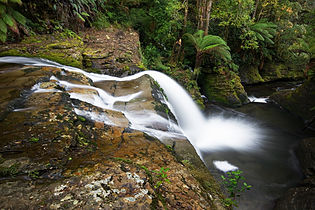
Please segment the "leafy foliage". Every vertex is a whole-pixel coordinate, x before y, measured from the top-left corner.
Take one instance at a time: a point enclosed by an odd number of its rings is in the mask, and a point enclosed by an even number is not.
[[[21,5],[23,1],[19,0],[4,0],[0,1],[0,40],[1,42],[5,42],[7,38],[7,35],[8,29],[18,34],[19,33],[18,24],[25,25],[26,21],[26,18],[20,13],[14,9],[13,8],[14,4],[18,4]]]
[[[156,173],[155,177],[156,181],[155,179],[155,184],[154,188],[157,189],[159,189],[163,183],[170,183],[170,181],[167,177],[167,176],[166,172],[169,171],[169,168],[160,167],[162,168],[158,171],[152,171],[155,175]]]
[[[234,170],[236,171],[230,171],[226,173],[226,176],[222,175],[221,177],[226,188],[229,194],[229,198],[225,200],[226,205],[231,206],[229,205],[237,206],[236,196],[237,197],[239,197],[241,193],[252,188],[252,186],[247,184],[244,180],[246,179],[241,175],[243,172],[239,170]]]
[[[260,47],[259,43],[264,44],[269,44],[273,45],[274,44],[273,40],[272,40],[276,33],[276,27],[278,26],[273,23],[269,22],[264,22],[260,21],[262,22],[258,22],[251,25],[246,29],[244,29],[245,33],[240,36],[242,37],[240,37],[243,42],[242,46],[242,49],[256,49]]]
[[[219,57],[226,61],[231,60],[230,48],[228,47],[226,43],[221,37],[213,35],[208,35],[204,36],[204,31],[200,30],[195,33],[196,34],[191,34],[187,33],[183,36],[187,37],[188,42],[192,43],[194,46],[196,50],[196,55],[195,70],[199,68],[201,64],[204,55],[209,54],[215,54],[219,55]]]

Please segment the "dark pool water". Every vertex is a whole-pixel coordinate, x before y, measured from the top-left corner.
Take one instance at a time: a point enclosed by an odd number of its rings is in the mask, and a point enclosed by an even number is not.
[[[273,209],[275,201],[284,194],[287,189],[298,184],[298,182],[302,180],[303,176],[300,170],[299,164],[294,151],[300,140],[308,136],[314,136],[314,132],[303,130],[304,126],[303,121],[299,118],[278,107],[277,105],[270,103],[251,103],[240,108],[234,109],[230,109],[209,105],[206,111],[208,115],[215,115],[219,114],[228,118],[235,117],[245,119],[256,124],[263,134],[260,146],[255,149],[244,151],[238,151],[230,149],[215,151],[203,152],[202,155],[207,166],[214,176],[219,180],[223,172],[215,168],[213,161],[218,160],[222,161],[226,160],[231,164],[237,166],[242,171],[247,183],[253,186],[251,190],[243,193],[238,199],[239,205],[236,209],[247,210],[264,210]],[[266,85],[259,88],[255,87],[249,90],[250,94],[259,97],[266,97],[274,90],[282,88],[275,85],[270,86]],[[255,88],[261,91],[255,95]],[[288,88],[293,88],[289,84]]]

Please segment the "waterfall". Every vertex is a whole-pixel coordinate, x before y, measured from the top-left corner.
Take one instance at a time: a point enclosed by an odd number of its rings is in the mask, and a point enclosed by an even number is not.
[[[155,71],[144,71],[128,77],[120,78],[92,73],[88,73],[80,69],[63,65],[44,59],[40,59],[17,57],[11,57],[4,57],[0,58],[0,63],[16,63],[25,65],[42,66],[49,66],[61,68],[66,71],[82,73],[94,82],[105,81],[126,81],[138,78],[145,74],[149,75],[157,81],[163,89],[168,99],[168,106],[175,116],[180,127],[179,130],[175,128],[174,133],[168,133],[170,138],[175,133],[182,131],[198,151],[218,150],[228,148],[239,150],[247,150],[259,148],[261,136],[259,128],[254,123],[238,118],[225,118],[221,116],[216,116],[208,117],[204,115],[189,95],[179,84],[169,77],[162,73]],[[61,84],[69,88],[73,87],[86,88],[92,89],[98,91],[100,98],[90,99],[84,96],[72,94],[71,97],[78,99],[102,108],[112,108],[112,104],[118,100],[123,100],[127,101],[137,96],[137,94],[126,96],[119,99],[109,95],[105,91],[95,87],[87,86],[80,86],[69,83],[65,81],[60,81],[54,77],[50,80],[56,80]],[[145,125],[152,121],[160,121],[166,123],[160,116],[154,116],[150,114],[146,115],[135,113],[124,113],[125,115],[132,124],[132,128],[141,130],[157,137],[165,135],[165,131],[152,130]]]

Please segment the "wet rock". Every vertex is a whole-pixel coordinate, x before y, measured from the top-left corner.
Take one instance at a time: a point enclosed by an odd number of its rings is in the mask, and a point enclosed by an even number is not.
[[[301,182],[297,187],[291,188],[287,191],[283,197],[277,202],[275,209],[284,210],[288,210],[295,209],[293,210],[306,209],[311,209],[309,210],[315,209],[315,138],[308,138],[300,142],[297,152],[297,155],[299,159],[301,167],[303,172],[306,177],[306,179]]]
[[[265,82],[273,81],[281,79],[285,79],[294,80],[302,79],[305,77],[303,72],[304,68],[302,67],[298,67],[292,68],[282,63],[265,63],[262,70],[261,69],[260,73],[262,77]]]
[[[315,179],[315,138],[309,138],[301,141],[298,148],[297,153],[301,167],[305,176],[308,177],[314,177]]]
[[[86,42],[86,47],[82,53],[83,57],[83,63],[85,68],[94,69],[104,74],[121,77],[134,74],[144,70],[141,67],[141,61],[139,51],[139,35],[135,32],[130,29],[125,31],[121,31],[118,29],[113,28],[109,28],[103,31],[94,31],[92,30],[86,33],[85,32]]]
[[[259,72],[258,67],[259,66],[250,66],[244,65],[246,66],[241,66],[239,69],[239,73],[241,80],[242,83],[245,84],[255,84],[259,83],[264,82],[264,81]]]
[[[129,28],[124,31],[111,27],[105,30],[97,31],[92,29],[83,31],[82,38],[75,34],[68,36],[61,33],[56,33],[47,35],[36,35],[36,37],[26,37],[21,43],[15,44],[7,44],[0,47],[0,56],[14,56],[37,57],[45,58],[65,65],[83,68],[93,72],[97,72],[120,77],[130,75],[144,70],[141,63],[139,48],[139,34]]]
[[[1,173],[0,192],[0,208],[9,209],[32,209],[37,208],[48,209],[113,209],[117,208],[130,209],[192,209],[222,209],[220,190],[200,180],[208,180],[211,176],[199,158],[199,167],[192,167],[195,172],[187,167],[160,141],[138,130],[130,129],[130,124],[125,115],[118,110],[109,110],[69,97],[73,93],[88,95],[99,94],[94,91],[63,87],[57,80],[75,81],[82,85],[91,86],[91,81],[83,75],[77,73],[64,75],[61,69],[46,67],[32,69],[17,69],[15,73],[9,77],[1,74],[0,79],[6,81],[7,86],[2,86],[2,91],[11,93],[7,89],[18,89],[18,94],[10,95],[10,102],[6,103],[7,98],[3,98],[0,103],[6,111],[0,122],[1,139],[0,144],[1,159],[0,164]],[[143,91],[136,100],[128,102],[126,107],[131,107],[135,111],[137,106],[131,103],[139,105],[142,100],[148,100],[140,107],[160,116],[154,103],[158,103],[163,95],[151,78],[145,76],[140,79],[129,84],[125,83],[114,83],[102,84],[104,89],[117,96],[121,96]],[[181,150],[180,154],[192,154],[197,163],[197,157],[193,148],[186,139],[182,139],[190,150]],[[23,97],[19,109],[7,107],[16,98]],[[113,124],[95,119],[93,113],[101,114],[107,117]],[[30,79],[29,83],[25,82],[24,76]],[[26,96],[19,93],[26,91]],[[53,75],[56,79],[51,80]]]
[[[236,107],[248,103],[247,93],[245,91],[243,86],[242,86],[240,78],[233,72],[222,70],[221,72],[213,73],[203,73],[200,77],[200,83],[202,91],[209,101],[228,106]]]
[[[294,114],[301,117],[304,119],[307,127],[315,128],[315,122],[314,118],[315,114],[315,77],[311,78],[305,82],[301,86],[294,90],[287,90],[279,91],[271,95],[270,98],[282,107],[288,110]]]
[[[274,209],[277,210],[299,210],[303,209],[314,210],[315,208],[315,187],[305,187],[301,186],[301,187],[292,188],[288,191],[286,193],[283,198],[278,201]]]

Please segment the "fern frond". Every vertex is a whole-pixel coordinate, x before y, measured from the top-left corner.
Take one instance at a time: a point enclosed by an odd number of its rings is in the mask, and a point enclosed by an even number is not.
[[[1,18],[0,21],[0,29],[5,35],[7,32],[7,26],[3,20]]]
[[[12,12],[12,15],[16,21],[22,25],[25,25],[26,23],[26,19],[22,14],[15,10]]]
[[[3,20],[7,25],[12,27],[14,24],[14,20],[12,16],[8,14],[3,14],[3,19],[2,17]]]

